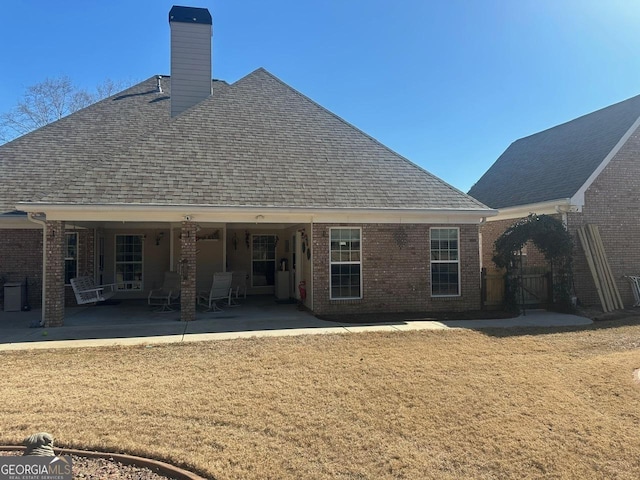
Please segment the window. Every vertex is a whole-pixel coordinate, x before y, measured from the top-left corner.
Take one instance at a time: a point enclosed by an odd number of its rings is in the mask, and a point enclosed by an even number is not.
[[[77,232],[65,233],[65,248],[64,252],[65,258],[65,270],[64,277],[65,285],[69,285],[72,278],[76,278],[78,273],[78,236]]]
[[[362,299],[361,280],[361,230],[358,228],[330,228],[330,299]]]
[[[124,291],[143,290],[143,243],[144,237],[141,235],[116,235],[115,250],[115,275],[118,290]]]
[[[456,228],[433,228],[430,230],[431,272],[432,296],[456,296],[460,295],[459,275],[459,230]]]
[[[256,287],[265,286],[271,286],[275,285],[276,246],[276,235],[253,235],[252,240],[252,286]]]

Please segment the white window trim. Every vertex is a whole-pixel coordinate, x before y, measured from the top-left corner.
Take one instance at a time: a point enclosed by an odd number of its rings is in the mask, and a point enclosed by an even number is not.
[[[363,297],[364,284],[363,286],[363,244],[362,227],[348,226],[341,226],[339,227],[329,227],[329,234],[328,251],[329,259],[329,276],[328,280],[329,294],[330,301],[338,301],[361,300]],[[331,267],[335,264],[337,265],[348,264],[355,264],[360,265],[360,295],[356,297],[333,297],[332,292]],[[347,262],[333,262],[331,258],[331,232],[334,230],[346,230],[344,229],[359,230],[360,240],[360,261],[354,262],[355,261]]]
[[[429,255],[430,265],[429,272],[431,292],[431,298],[452,298],[461,296],[461,260],[460,227],[442,227],[431,227],[429,231]],[[454,261],[448,260],[431,260],[431,242],[433,230],[446,230],[456,230],[457,232],[458,260],[456,261],[458,268],[458,294],[452,295],[435,295],[433,292],[433,275],[432,266],[433,264],[454,263]]]
[[[78,275],[79,263],[79,239],[78,232],[65,232],[65,255],[64,259],[65,263],[65,274],[66,272],[66,260],[75,260],[76,266],[75,277],[79,276]],[[76,253],[75,257],[71,257],[67,256],[67,238],[71,236],[76,236]],[[70,283],[65,283],[65,287],[71,285]]]
[[[117,285],[116,286],[117,291],[122,292],[144,292],[144,275],[145,267],[144,262],[145,256],[144,247],[145,239],[146,235],[137,233],[119,233],[114,235],[114,244],[113,242],[114,255],[113,260],[114,258],[114,281]],[[141,266],[142,264],[142,278],[140,282],[140,289],[120,289],[117,280],[117,265],[120,263],[134,263],[132,262],[117,262],[117,237],[125,237],[127,236],[136,236],[141,237],[142,255]],[[123,282],[126,283],[132,283],[130,282]]]

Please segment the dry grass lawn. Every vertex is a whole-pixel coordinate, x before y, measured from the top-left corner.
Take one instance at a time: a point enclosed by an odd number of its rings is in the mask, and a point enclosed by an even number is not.
[[[640,325],[637,319],[602,322],[593,327],[565,331],[551,330],[491,331],[432,331],[384,334],[380,333],[272,338],[140,347],[13,352],[0,353],[0,443],[17,443],[30,433],[49,430],[62,446],[134,453],[167,460],[215,479],[523,479],[640,479],[640,386],[633,374],[640,366]]]

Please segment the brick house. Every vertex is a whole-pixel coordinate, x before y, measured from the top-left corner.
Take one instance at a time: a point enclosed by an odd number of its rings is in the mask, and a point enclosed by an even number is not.
[[[577,229],[586,224],[598,225],[607,256],[625,305],[630,306],[634,304],[633,293],[624,276],[640,274],[640,254],[636,253],[635,243],[640,236],[638,217],[640,203],[640,96],[636,96],[562,124],[516,141],[507,149],[469,191],[469,195],[499,211],[499,215],[489,218],[481,228],[481,259],[483,266],[492,269],[493,244],[499,235],[518,219],[531,213],[552,215],[563,221],[574,240],[574,289],[579,301],[585,305],[599,305],[597,292],[576,233]],[[533,248],[527,246],[528,264],[540,264],[544,258]]]
[[[92,275],[98,283],[118,283],[118,299],[145,298],[149,291],[160,286],[165,271],[181,271],[181,319],[195,318],[195,290],[208,289],[215,271],[247,271],[249,294],[276,294],[299,299],[299,282],[306,282],[306,307],[317,314],[346,312],[464,310],[480,308],[478,225],[495,212],[394,152],[260,68],[232,84],[211,78],[211,16],[206,9],[174,7],[169,14],[171,33],[171,77],[156,76],[0,147],[0,171],[3,181],[0,198],[0,278],[10,282],[28,278],[30,306],[42,308],[46,326],[62,325],[65,305],[76,304],[68,280],[79,275]]]

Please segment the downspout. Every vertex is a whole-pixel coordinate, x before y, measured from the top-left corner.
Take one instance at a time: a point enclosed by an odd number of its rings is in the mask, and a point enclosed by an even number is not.
[[[478,250],[479,258],[480,270],[482,273],[483,263],[483,238],[481,230],[481,228],[487,221],[487,217],[483,217],[479,223],[478,228],[479,226],[478,235]]]
[[[42,298],[41,319],[40,326],[44,326],[45,316],[45,308],[46,288],[46,249],[47,245],[46,234],[46,225],[44,220],[36,218],[36,214],[32,213],[28,213],[27,218],[28,220],[41,226],[43,234],[42,262]]]
[[[223,258],[223,262],[222,271],[225,272],[227,271],[227,224],[225,223],[222,229],[223,233],[222,234],[222,247],[223,251],[222,254]]]
[[[314,306],[315,297],[314,294],[314,270],[315,258],[316,252],[314,247],[311,253],[310,274],[310,281],[309,290],[311,298],[311,311],[313,312],[315,311]],[[314,219],[312,215],[310,222],[310,245],[313,245],[313,235]]]
[[[174,241],[174,226],[172,223],[170,226],[170,257],[169,261],[170,263],[169,267],[169,271],[173,272],[178,270],[174,267],[174,246],[175,248]]]
[[[566,230],[568,230],[568,213],[574,211],[575,207],[571,205],[567,206],[561,205],[563,206],[559,205],[555,207],[556,213],[557,211],[560,215],[561,213],[561,220]]]

